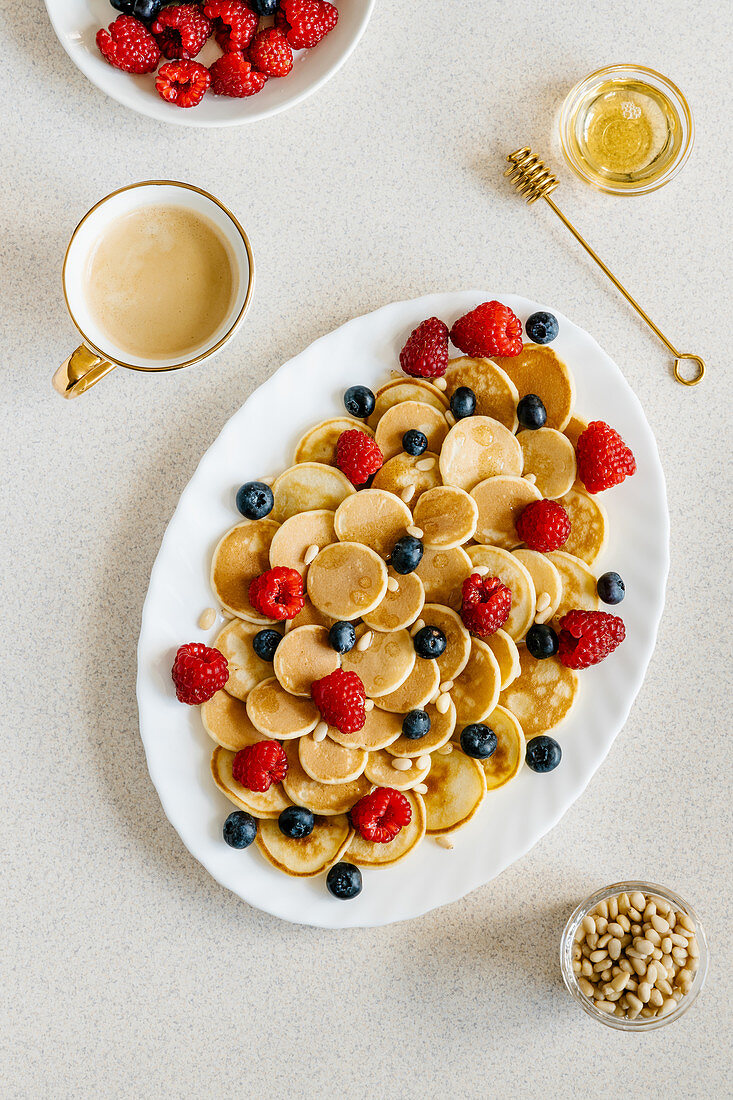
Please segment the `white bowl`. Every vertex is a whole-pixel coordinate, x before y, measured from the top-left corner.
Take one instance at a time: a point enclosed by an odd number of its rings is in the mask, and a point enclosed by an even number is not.
[[[427,316],[440,316],[448,325],[480,302],[499,297],[524,321],[535,311],[553,306],[490,290],[440,294],[388,306],[350,322],[316,342],[272,375],[231,419],[201,461],[168,526],[153,570],[144,609],[138,652],[137,690],[141,732],[150,773],[166,813],[187,847],[218,881],[254,906],[292,922],[334,928],[379,925],[412,917],[457,899],[496,876],[552,828],[589,782],[624,724],[651,657],[662,612],[668,565],[669,528],[665,484],[654,437],[639,403],[617,366],[593,339],[556,310],[561,330],[553,346],[574,372],[577,387],[576,412],[585,419],[603,418],[616,428],[634,451],[637,474],[603,495],[610,528],[608,543],[594,571],[618,570],[625,580],[628,595],[618,609],[627,627],[626,641],[603,663],[583,671],[578,703],[555,735],[563,747],[562,765],[548,775],[535,774],[525,767],[509,785],[489,794],[476,816],[456,836],[454,850],[446,851],[427,838],[405,862],[381,870],[365,869],[363,894],[348,903],[333,899],[326,891],[324,875],[298,880],[277,871],[255,850],[235,851],[222,842],[221,828],[232,806],[215,786],[209,770],[213,744],[203,729],[199,712],[176,701],[170,671],[177,646],[196,639],[212,644],[218,630],[203,633],[195,626],[202,610],[214,603],[209,583],[211,553],[222,533],[239,521],[233,498],[239,485],[250,478],[275,475],[292,462],[294,444],[308,426],[343,412],[342,393],[350,384],[363,383],[375,389],[386,380],[410,331]]]
[[[117,69],[106,62],[96,46],[96,34],[100,27],[109,25],[120,13],[106,0],[45,0],[50,20],[61,43],[75,64],[97,87],[120,103],[152,118],[184,126],[220,127],[237,125],[258,120],[287,109],[303,100],[323,85],[345,62],[357,44],[366,27],[376,0],[336,0],[340,18],[336,27],[314,49],[296,52],[293,70],[287,77],[269,80],[260,93],[243,99],[207,94],[197,107],[182,109],[161,99],[155,88],[155,74],[136,76]],[[196,60],[209,66],[221,52],[212,37]]]

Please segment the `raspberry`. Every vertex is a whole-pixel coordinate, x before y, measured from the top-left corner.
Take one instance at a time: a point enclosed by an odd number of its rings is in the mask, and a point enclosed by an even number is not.
[[[214,24],[216,41],[225,53],[241,51],[249,45],[257,29],[259,21],[257,16],[242,0],[209,0],[203,7],[204,13]]]
[[[282,782],[288,771],[288,761],[282,745],[274,740],[265,740],[249,746],[236,753],[232,763],[233,778],[244,787],[252,791],[265,792],[275,783]]]
[[[378,787],[369,794],[361,798],[351,810],[351,820],[354,827],[364,839],[377,843],[388,843],[396,837],[402,828],[410,823],[412,814],[410,803],[404,794],[392,788]]]
[[[303,581],[297,570],[287,567],[275,567],[258,576],[250,583],[248,593],[250,602],[255,609],[268,618],[280,621],[294,618],[304,607]]]
[[[338,12],[335,6],[325,0],[282,0],[282,6],[289,28],[287,32],[287,40],[293,49],[313,48],[336,26],[338,19]]]
[[[229,676],[228,662],[218,649],[208,647],[200,643],[193,642],[182,645],[177,651],[172,669],[172,678],[175,685],[177,698],[188,705],[202,704],[211,698],[227,683]]]
[[[545,553],[559,549],[568,539],[571,529],[571,523],[565,508],[554,500],[543,499],[532,502],[524,508],[515,524],[517,533],[529,549]]]
[[[251,65],[240,53],[226,52],[218,60],[213,63],[209,70],[212,78],[211,90],[214,94],[240,98],[254,95],[262,89],[267,81],[267,76],[252,69]]]
[[[520,354],[523,347],[521,322],[511,309],[497,301],[492,301],[481,304],[455,322],[450,333],[451,340],[463,353],[471,357],[506,356],[515,356]]]
[[[108,62],[115,67],[134,74],[146,74],[154,71],[160,59],[160,50],[155,39],[142,22],[129,15],[121,15],[106,29],[102,28],[97,33],[96,42],[100,51]]]
[[[374,439],[358,429],[344,431],[339,437],[336,450],[336,465],[352,482],[357,487],[366,483],[370,477],[382,467],[384,461],[382,453]]]
[[[580,435],[576,447],[579,477],[588,492],[594,494],[619,484],[627,477],[635,474],[636,466],[633,454],[617,432],[602,421],[592,421]]]
[[[192,107],[199,104],[211,83],[211,75],[206,67],[194,61],[188,60],[166,62],[161,66],[156,78],[156,89],[162,98],[182,108]]]
[[[366,720],[365,705],[366,695],[362,680],[356,672],[337,669],[325,677],[312,682],[311,695],[324,721],[335,726],[343,733],[355,733],[362,729]]]
[[[486,637],[496,632],[507,621],[511,608],[512,597],[511,590],[497,578],[474,573],[463,582],[462,593],[461,617],[467,629],[480,637]]]
[[[293,68],[293,55],[292,50],[283,33],[275,27],[271,27],[256,34],[249,47],[249,58],[255,68],[269,77],[285,77]]]
[[[615,650],[625,637],[625,624],[620,617],[604,612],[579,610],[575,609],[565,614],[560,621],[559,644],[558,656],[563,665],[572,669],[582,669],[598,663]]]
[[[150,26],[162,52],[168,59],[190,59],[195,58],[212,33],[212,24],[197,4],[184,4],[164,8]]]
[[[444,375],[448,364],[448,327],[435,316],[424,321],[412,332],[400,354],[400,365],[406,374],[416,377],[435,377]]]

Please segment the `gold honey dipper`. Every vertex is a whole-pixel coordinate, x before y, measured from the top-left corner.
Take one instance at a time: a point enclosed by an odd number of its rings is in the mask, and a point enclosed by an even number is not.
[[[558,179],[549,171],[541,159],[527,146],[510,154],[507,159],[510,165],[505,171],[518,192],[530,204],[542,197],[596,263],[660,340],[675,357],[674,374],[677,381],[687,386],[697,385],[705,375],[706,367],[702,357],[689,353],[680,353],[614,275],[549,196],[559,184]],[[683,360],[697,363],[697,373],[691,378],[684,378],[680,372],[680,364]]]

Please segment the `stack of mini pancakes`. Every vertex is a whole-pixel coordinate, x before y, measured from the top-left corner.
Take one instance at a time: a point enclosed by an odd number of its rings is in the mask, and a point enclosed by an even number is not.
[[[443,389],[426,380],[394,378],[377,391],[375,410],[365,423],[344,415],[309,428],[296,446],[294,464],[273,482],[274,508],[266,519],[242,522],[223,535],[214,553],[210,581],[223,610],[234,617],[212,643],[227,657],[230,673],[228,684],[201,708],[204,727],[215,743],[211,773],[230,802],[259,819],[257,846],[274,866],[294,876],[316,875],[343,857],[358,865],[386,866],[405,858],[426,835],[444,838],[470,821],[488,794],[514,779],[523,763],[525,739],[555,729],[569,714],[578,693],[578,677],[553,657],[537,662],[521,642],[533,622],[555,622],[572,608],[598,610],[594,564],[606,541],[607,519],[602,506],[577,482],[575,448],[585,423],[573,414],[575,388],[570,370],[550,348],[527,344],[519,357],[497,360],[462,358],[451,361]],[[365,685],[368,712],[363,730],[349,735],[331,726],[323,740],[312,737],[321,717],[310,696],[311,683],[339,667],[357,672]],[[376,785],[403,790],[412,805],[412,820],[390,844],[374,844],[353,833],[347,811]],[[459,617],[462,582],[474,571],[498,577],[512,592],[511,612],[503,628],[485,640],[470,636]],[[302,575],[307,598],[303,611],[285,625],[265,619],[248,601],[252,579],[274,566],[294,567]],[[542,497],[558,499],[571,518],[571,534],[562,551],[544,554],[522,547],[514,524],[525,505]],[[232,762],[237,751],[264,738],[282,741],[290,764],[286,778],[263,794],[247,790],[233,779]],[[374,435],[386,460],[368,488],[357,491],[334,463],[339,434],[355,427]],[[415,573],[399,576],[388,564],[392,546],[411,527],[419,527],[426,551]],[[499,747],[483,762],[463,754],[458,737],[466,724],[484,722],[496,732]],[[280,812],[293,803],[316,814],[314,833],[298,841],[282,835],[276,822]],[[548,414],[545,428],[518,432],[517,401],[528,392],[540,395]],[[436,625],[447,637],[446,651],[434,661],[416,656],[412,636],[421,625]],[[340,656],[329,646],[328,629],[337,620],[351,620],[367,645]],[[447,399],[458,386],[469,386],[477,396],[476,415],[454,422]],[[284,633],[271,665],[253,651],[252,637],[265,626]],[[402,736],[403,715],[416,708],[428,710],[431,731],[418,741]],[[429,449],[415,457],[402,451],[402,436],[409,428],[425,432]]]

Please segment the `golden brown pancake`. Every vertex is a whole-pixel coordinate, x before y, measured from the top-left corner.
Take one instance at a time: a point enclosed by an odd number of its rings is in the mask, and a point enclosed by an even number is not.
[[[322,463],[308,462],[294,465],[282,473],[273,484],[274,505],[271,517],[281,523],[292,516],[306,511],[323,509],[335,511],[343,499],[355,491],[350,481],[338,469]]]
[[[211,571],[211,585],[222,606],[234,614],[255,624],[266,625],[273,622],[254,609],[249,600],[249,586],[251,581],[270,568],[269,553],[271,543],[279,525],[271,519],[241,522],[226,533],[218,543],[213,555]]]
[[[465,491],[454,486],[438,486],[421,494],[414,508],[414,524],[423,532],[421,539],[425,547],[432,549],[448,549],[462,545],[474,536],[478,515],[478,509],[474,500]]]
[[[516,387],[504,370],[491,360],[484,358],[461,357],[450,361],[446,373],[447,391],[451,396],[461,385],[470,388],[476,396],[476,414],[493,418],[501,423],[512,433],[516,431],[518,424],[516,411],[518,400],[518,393]]]
[[[263,821],[259,823],[256,844],[263,856],[280,871],[295,877],[309,877],[321,873],[341,858],[351,842],[353,834],[346,814],[327,817],[316,817],[312,833],[307,837],[293,840],[282,833],[277,822]]]
[[[373,432],[363,421],[347,416],[327,420],[309,429],[303,434],[296,447],[294,460],[296,464],[314,462],[335,466],[337,444],[341,434],[348,430],[360,430],[373,437]]]
[[[527,739],[553,729],[564,720],[572,708],[578,689],[578,676],[574,671],[563,666],[555,656],[538,661],[530,655],[523,645],[519,648],[521,673],[500,696],[500,704],[516,716]]]
[[[381,602],[387,590],[387,569],[381,558],[367,546],[354,542],[339,542],[323,549],[310,565],[307,577],[307,589],[310,600],[319,610],[337,620],[353,620],[377,607]]]
[[[473,416],[460,420],[448,433],[440,454],[440,473],[444,484],[455,485],[469,492],[480,482],[487,478],[498,475],[519,476],[522,472],[523,459],[521,449],[515,437],[504,425],[489,417]]]
[[[495,362],[506,372],[516,386],[520,399],[529,393],[537,394],[545,406],[547,414],[546,426],[562,431],[569,422],[575,398],[575,384],[570,370],[549,346],[525,344],[521,353],[515,357],[493,357]]]

